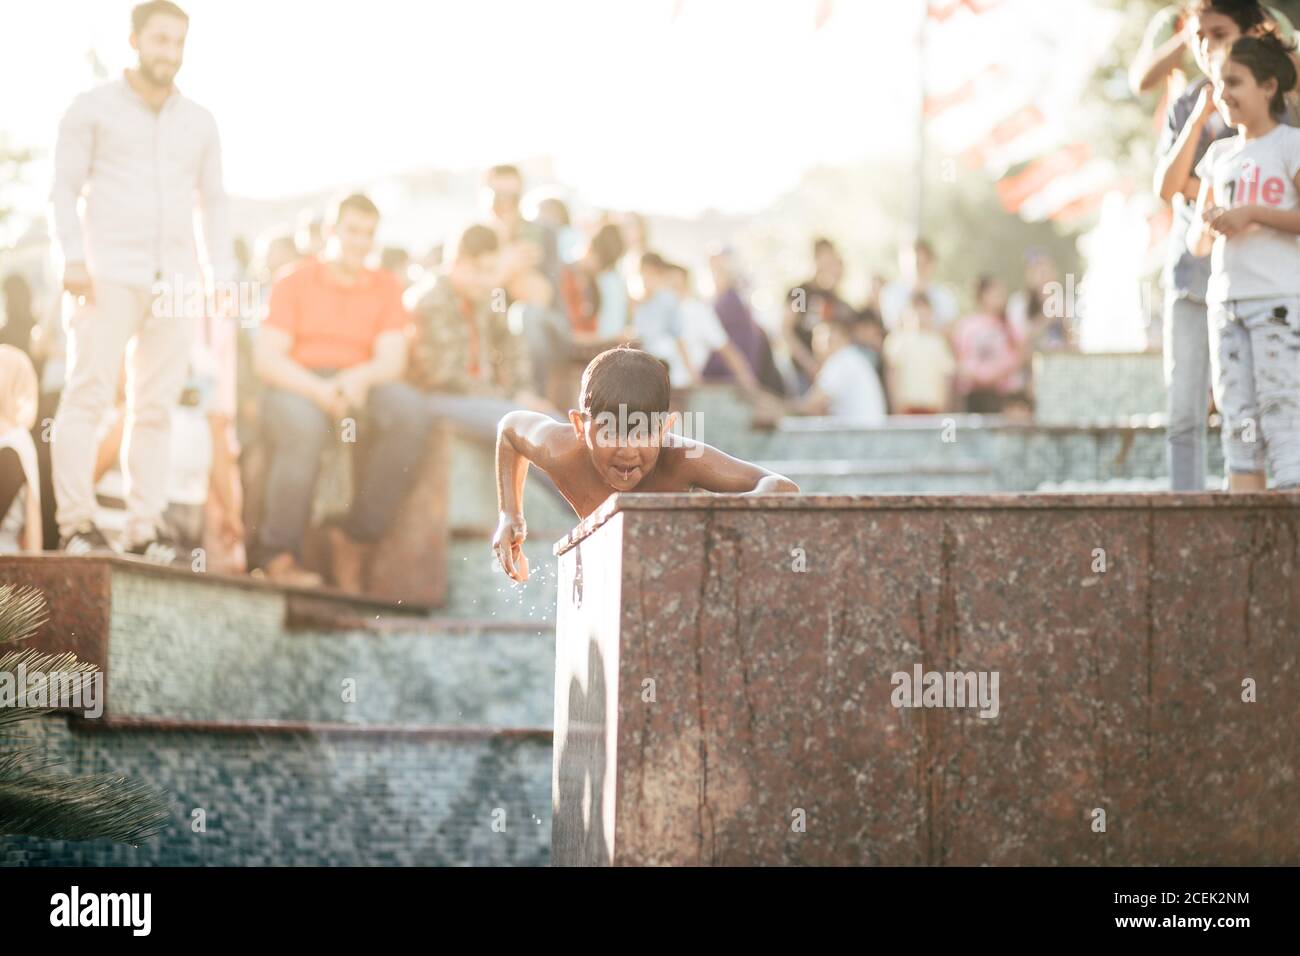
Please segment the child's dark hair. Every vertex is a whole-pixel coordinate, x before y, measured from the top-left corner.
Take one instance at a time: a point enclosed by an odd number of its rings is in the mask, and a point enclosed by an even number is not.
[[[981,273],[976,281],[975,299],[977,306],[982,305],[984,298],[988,291],[999,283],[998,278],[990,273]],[[998,313],[996,317],[1006,322],[1006,311],[1005,307]]]
[[[640,257],[640,269],[661,272],[667,269],[668,263],[658,254],[651,251],[647,251]]]
[[[602,271],[613,267],[624,254],[626,247],[621,232],[617,226],[611,223],[606,223],[595,233],[590,242],[590,249],[597,261]]]
[[[1263,5],[1256,0],[1190,0],[1186,8],[1187,15],[1199,17],[1207,12],[1212,12],[1232,19],[1244,34],[1272,22],[1270,17]]]
[[[1270,110],[1274,116],[1282,116],[1286,111],[1285,94],[1295,88],[1297,83],[1297,73],[1295,65],[1290,55],[1296,48],[1294,43],[1286,44],[1275,33],[1267,33],[1259,37],[1242,37],[1234,41],[1228,55],[1229,59],[1249,69],[1257,83],[1262,84],[1270,80],[1277,81],[1277,88],[1270,102]]]
[[[998,277],[990,273],[982,273],[977,278],[975,290],[975,298],[977,304],[981,302],[990,289],[998,285],[999,281]]]
[[[592,416],[608,413],[618,416],[620,406],[625,406],[627,415],[638,411],[648,415],[668,412],[671,391],[667,367],[661,360],[642,350],[625,345],[599,353],[589,364],[582,375],[579,399],[580,411]]]
[[[855,328],[862,326],[872,326],[877,327],[880,331],[884,332],[884,325],[883,318],[878,309],[868,305],[853,315],[853,324]]]

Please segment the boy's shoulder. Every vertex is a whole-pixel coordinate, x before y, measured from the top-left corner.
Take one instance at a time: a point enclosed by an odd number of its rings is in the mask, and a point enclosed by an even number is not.
[[[690,464],[713,447],[701,442],[670,433],[665,439],[660,449],[659,457],[654,470],[655,477],[647,491],[664,492],[683,492],[691,490],[693,483]]]

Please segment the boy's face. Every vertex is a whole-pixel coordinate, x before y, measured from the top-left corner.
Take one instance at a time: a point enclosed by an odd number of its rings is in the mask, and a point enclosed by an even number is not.
[[[884,336],[881,327],[873,322],[859,322],[854,325],[853,332],[853,338],[856,343],[871,349],[879,351],[883,345]]]
[[[593,415],[572,409],[569,414],[576,435],[585,444],[593,466],[601,481],[615,492],[633,491],[655,468],[665,436],[671,428],[672,416],[665,414],[653,417],[640,412],[631,412],[621,416],[608,412]]]
[[[493,290],[501,281],[501,258],[498,252],[488,252],[477,256],[466,256],[458,255],[453,261],[449,270],[449,275],[453,288],[462,296],[476,304],[480,304],[488,300]]]
[[[677,270],[671,270],[668,275],[666,284],[670,291],[680,299],[684,299],[688,298],[688,288],[685,275]]]
[[[1205,11],[1193,21],[1192,28],[1194,40],[1193,53],[1198,66],[1205,75],[1209,76],[1212,62],[1218,57],[1223,55],[1242,34],[1239,26],[1230,16],[1210,10]]]
[[[657,291],[663,286],[663,276],[657,268],[646,266],[640,267],[640,275],[643,287],[648,295]]]
[[[835,323],[823,321],[818,323],[813,329],[812,340],[813,351],[816,358],[823,360],[835,352],[847,342],[847,337]]]

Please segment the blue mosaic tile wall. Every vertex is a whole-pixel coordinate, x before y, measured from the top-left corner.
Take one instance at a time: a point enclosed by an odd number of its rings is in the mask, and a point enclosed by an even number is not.
[[[375,724],[465,725],[548,728],[552,718],[554,636],[552,603],[533,629],[437,631],[436,621],[406,620],[398,633],[285,630],[281,595],[145,574],[113,574],[112,636],[109,659],[111,713],[115,716],[153,716],[195,720],[266,719]]]
[[[137,848],[99,841],[77,843],[13,837],[0,841],[0,865],[189,866],[547,865],[551,826],[551,741],[505,738],[460,741],[390,738],[143,731],[73,731],[62,717],[48,717],[29,722],[28,732],[44,738],[51,756],[65,759],[68,772],[114,772],[141,778],[167,791],[172,817],[164,832]],[[207,832],[193,832],[195,809],[204,810]]]
[[[1034,356],[1033,369],[1036,422],[1054,424],[1075,424],[1126,419],[1131,416],[1163,413],[1167,407],[1161,353],[1097,354],[1046,353]]]

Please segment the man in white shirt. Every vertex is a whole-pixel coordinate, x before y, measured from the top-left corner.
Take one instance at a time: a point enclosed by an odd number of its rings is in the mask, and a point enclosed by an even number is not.
[[[123,545],[128,552],[160,564],[181,559],[160,522],[166,504],[171,414],[184,382],[195,322],[193,315],[172,315],[166,305],[203,280],[193,220],[196,205],[202,216],[206,256],[213,281],[230,282],[236,275],[216,124],[209,111],[181,95],[172,83],[181,65],[188,24],[187,14],[169,0],[151,0],[132,9],[131,45],[138,53],[138,65],[119,78],[77,96],[61,121],[55,151],[51,210],[54,232],[63,255],[63,287],[76,305],[68,321],[68,378],[55,422],[52,456],[58,522],[63,549],[78,554],[110,551],[107,541],[94,524],[93,472],[96,424],[103,408],[112,404],[128,342],[136,341],[128,362],[128,411],[124,449],[128,517]],[[179,283],[175,296],[157,294]],[[84,216],[77,208],[84,194]]]
[[[898,327],[913,295],[922,291],[930,301],[936,329],[944,330],[959,317],[957,299],[948,287],[932,279],[936,259],[932,247],[926,239],[918,238],[900,249],[899,257],[900,279],[886,285],[880,294],[880,308],[887,332]]]
[[[877,426],[885,423],[886,405],[883,389],[874,367],[863,351],[854,345],[853,325],[856,319],[832,319],[822,321],[814,328],[813,343],[815,353],[820,362],[819,371],[810,389],[800,401],[789,408],[792,414],[831,417],[859,426]]]
[[[669,286],[677,297],[682,321],[681,339],[689,366],[679,368],[670,361],[670,382],[676,388],[702,383],[702,373],[711,356],[716,352],[731,371],[738,385],[748,393],[758,393],[759,385],[757,379],[741,354],[731,342],[713,306],[697,298],[693,293],[689,271],[681,265],[668,264]]]

